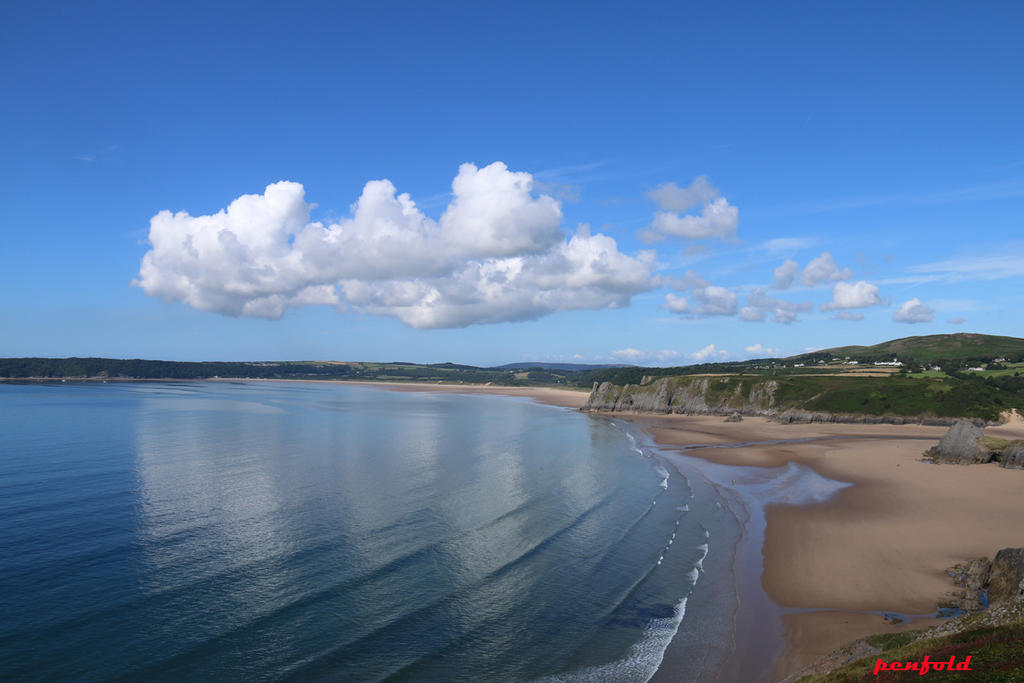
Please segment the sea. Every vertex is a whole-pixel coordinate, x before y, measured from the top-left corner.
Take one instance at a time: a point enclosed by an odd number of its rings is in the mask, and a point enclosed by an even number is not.
[[[625,423],[514,397],[428,392],[399,392],[338,382],[0,383],[0,680],[605,681],[712,680],[734,653],[737,604],[736,547],[743,530],[736,500],[698,467],[661,453]]]

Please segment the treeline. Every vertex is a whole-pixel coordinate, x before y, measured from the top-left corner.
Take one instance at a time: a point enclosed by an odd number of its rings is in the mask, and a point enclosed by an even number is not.
[[[164,379],[193,380],[217,378],[256,379],[323,379],[438,382],[489,383],[508,385],[546,383],[547,375],[524,380],[511,371],[492,370],[450,363],[419,365],[407,363],[358,363],[354,364],[303,362],[184,362],[135,359],[75,358],[56,359],[48,358],[0,358],[0,377],[12,379]],[[559,377],[549,383],[564,383],[564,377]]]
[[[351,374],[350,367],[342,365],[321,365],[298,363],[187,362],[133,359],[75,358],[56,359],[48,358],[0,358],[0,377],[15,378],[113,378],[158,379],[207,379],[215,377],[246,378],[309,377],[345,377]]]

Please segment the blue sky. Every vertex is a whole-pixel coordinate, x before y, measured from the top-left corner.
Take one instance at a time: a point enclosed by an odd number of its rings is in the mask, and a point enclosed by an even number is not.
[[[1024,336],[1024,137],[1021,133],[1024,6],[1018,3],[524,3],[238,3],[32,3],[5,3],[0,10],[0,186],[0,287],[0,356],[106,356],[198,360],[312,359],[444,361],[490,364],[526,360],[675,364],[778,354],[913,335],[965,331]]]

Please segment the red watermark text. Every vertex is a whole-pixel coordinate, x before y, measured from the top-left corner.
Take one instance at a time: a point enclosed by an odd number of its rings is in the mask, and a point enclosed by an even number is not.
[[[877,675],[882,671],[917,671],[921,676],[931,671],[971,671],[969,664],[971,656],[966,656],[963,662],[956,662],[954,657],[950,657],[948,661],[932,661],[926,655],[922,661],[898,662],[885,663],[882,659],[878,659],[872,674]]]

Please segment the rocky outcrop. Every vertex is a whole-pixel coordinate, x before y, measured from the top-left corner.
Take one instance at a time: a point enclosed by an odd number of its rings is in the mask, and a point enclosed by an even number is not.
[[[855,424],[892,424],[896,425],[911,424],[918,424],[930,426],[949,426],[957,422],[956,418],[922,417],[911,417],[888,415],[874,415],[839,413],[812,412],[794,409],[789,409],[777,414],[769,416],[773,421],[785,423],[832,423]]]
[[[1017,441],[1012,443],[999,454],[999,462],[1001,467],[1016,469],[1024,469],[1024,442]]]
[[[1024,548],[1004,548],[997,553],[991,565],[991,574],[988,586],[988,594],[989,602],[994,605],[1009,602],[1024,602]]]
[[[987,558],[975,558],[962,565],[957,565],[948,570],[959,590],[954,593],[954,600],[952,606],[969,612],[983,610],[988,605],[987,590],[991,575],[992,561]]]
[[[968,420],[961,420],[953,425],[937,446],[925,451],[924,458],[934,463],[947,464],[975,464],[993,462],[998,462],[1001,467],[1013,469],[1024,469],[1024,441],[1007,441],[999,439],[990,439],[986,441],[978,424]]]
[[[968,420],[958,420],[942,438],[938,445],[925,452],[925,458],[937,463],[950,464],[969,464],[986,463],[991,461],[993,454],[983,443],[981,427]]]
[[[757,415],[768,415],[774,412],[774,396],[777,385],[774,381],[708,377],[692,377],[680,378],[666,377],[636,385],[616,385],[609,382],[595,383],[583,409],[588,411],[672,413],[684,414]]]
[[[742,414],[738,412],[734,412],[723,421],[733,423],[738,422],[742,422],[743,418]]]

